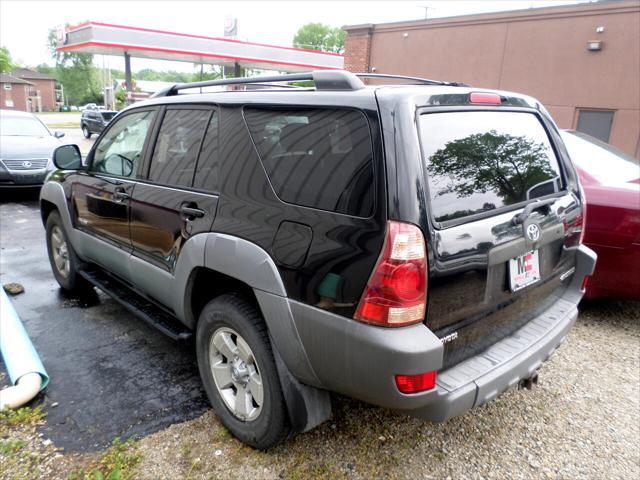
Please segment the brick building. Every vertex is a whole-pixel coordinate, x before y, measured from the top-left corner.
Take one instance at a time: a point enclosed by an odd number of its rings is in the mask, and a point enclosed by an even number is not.
[[[33,84],[25,80],[15,77],[11,75],[2,73],[0,76],[0,109],[11,110],[32,111],[32,107],[30,102],[30,98],[35,92]]]
[[[24,68],[18,68],[11,72],[11,75],[31,83],[35,87],[31,90],[34,94],[31,98],[32,111],[53,111],[58,109],[57,107],[63,103],[62,94],[62,90],[57,88],[55,78],[49,75],[28,69]]]
[[[393,23],[346,26],[345,68],[352,71],[401,74],[464,82],[479,87],[517,91],[535,96],[544,103],[560,127],[577,129],[602,139],[640,159],[640,1],[610,1],[505,12]]]

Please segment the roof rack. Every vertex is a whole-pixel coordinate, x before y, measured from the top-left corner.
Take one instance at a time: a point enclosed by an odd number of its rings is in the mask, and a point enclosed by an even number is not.
[[[314,82],[316,90],[333,91],[350,91],[362,89],[366,86],[363,83],[357,76],[350,72],[339,70],[325,70],[302,73],[287,74],[272,76],[250,77],[244,77],[184,83],[177,84],[157,92],[150,98],[154,98],[172,96],[177,95],[180,90],[216,86],[246,84],[256,84],[263,85],[267,83],[301,81],[310,80]]]
[[[389,74],[367,73],[356,73],[355,75],[360,78],[370,78],[393,79],[399,79],[403,80],[412,81],[421,84],[433,85],[456,86],[470,86],[463,83],[455,82],[449,82],[418,77],[397,75]]]

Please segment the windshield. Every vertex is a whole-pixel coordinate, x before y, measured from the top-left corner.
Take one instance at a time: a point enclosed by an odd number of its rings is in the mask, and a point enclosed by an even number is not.
[[[0,131],[0,135],[5,136],[47,136],[51,134],[44,125],[36,118],[11,116],[3,115],[0,119],[1,120]]]
[[[420,118],[420,131],[428,178],[432,211],[437,222],[446,222],[534,199],[559,192],[562,188],[558,162],[545,130],[535,114],[520,112],[462,111],[423,114]]]
[[[562,132],[562,138],[573,162],[581,169],[604,185],[619,185],[634,181],[640,178],[640,164],[631,157],[596,139],[580,132]]]

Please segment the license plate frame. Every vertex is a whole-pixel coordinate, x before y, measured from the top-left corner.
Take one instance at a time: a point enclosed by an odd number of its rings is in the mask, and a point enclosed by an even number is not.
[[[539,250],[532,250],[509,260],[509,276],[510,288],[512,292],[515,292],[523,289],[540,281],[541,277],[539,263]]]

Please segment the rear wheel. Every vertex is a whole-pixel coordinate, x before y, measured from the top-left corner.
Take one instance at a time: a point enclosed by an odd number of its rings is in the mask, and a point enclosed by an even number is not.
[[[69,291],[86,292],[92,287],[85,279],[78,274],[78,270],[80,265],[80,261],[68,239],[58,211],[54,211],[49,214],[46,224],[46,233],[47,247],[49,259],[54,276],[61,287]]]
[[[196,342],[197,359],[202,380],[210,402],[223,425],[238,439],[255,448],[264,449],[277,445],[287,437],[290,431],[286,408],[266,327],[257,309],[243,298],[232,294],[225,294],[213,300],[206,305],[200,316],[197,329]]]
[[[92,134],[86,125],[83,125],[82,127],[82,131],[85,138],[90,139]]]

